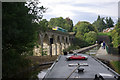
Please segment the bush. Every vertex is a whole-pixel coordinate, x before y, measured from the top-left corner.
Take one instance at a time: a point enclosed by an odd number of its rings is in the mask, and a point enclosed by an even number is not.
[[[9,50],[7,54],[3,54],[2,57],[3,55],[3,59],[2,59],[4,63],[3,65],[2,63],[3,70],[2,68],[3,71],[2,76],[3,80],[5,78],[10,78],[14,76],[15,75],[17,75],[15,74],[21,71],[21,70],[24,71],[24,68],[28,67],[30,62],[30,60],[24,58],[26,57],[19,54],[16,54],[16,51],[14,49],[10,49],[12,50]],[[5,56],[7,57],[4,57]]]

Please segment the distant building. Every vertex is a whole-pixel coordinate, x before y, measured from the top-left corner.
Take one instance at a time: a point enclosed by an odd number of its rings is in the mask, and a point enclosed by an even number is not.
[[[103,33],[109,32],[115,28],[113,27],[105,29],[104,28]]]

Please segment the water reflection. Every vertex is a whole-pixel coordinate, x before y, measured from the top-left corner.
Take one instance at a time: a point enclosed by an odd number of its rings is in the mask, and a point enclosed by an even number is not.
[[[37,76],[40,80],[40,78],[44,78],[44,77],[46,74],[48,69],[43,69],[45,70],[40,71],[40,74],[39,72]]]
[[[100,47],[96,47],[86,52],[85,53],[89,55],[95,55],[99,48]]]

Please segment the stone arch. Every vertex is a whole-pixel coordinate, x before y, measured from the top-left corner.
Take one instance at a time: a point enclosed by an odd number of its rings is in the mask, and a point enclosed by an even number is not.
[[[69,44],[69,37],[66,36],[65,39],[65,48],[68,48]]]
[[[56,46],[56,42],[55,35],[52,34],[50,38],[52,38],[52,42],[54,42],[49,46],[52,46],[52,55],[57,55],[56,49],[57,47]]]
[[[57,54],[61,54],[62,52],[62,46],[61,42],[62,44],[61,35],[57,35],[56,38],[57,43],[56,41],[57,50]]]
[[[57,39],[57,43],[61,43],[60,36],[58,35],[56,39]]]
[[[34,56],[41,56],[42,51],[41,48],[43,48],[43,40],[44,34],[43,33],[39,33],[38,38],[38,45],[36,46],[34,46],[33,53]]]
[[[65,41],[67,44],[68,42],[68,38],[66,36]]]
[[[62,43],[65,43],[65,38],[66,37],[62,36]]]
[[[43,48],[43,52],[47,51],[47,54],[50,55],[51,55],[52,52],[52,55],[56,55],[61,54],[63,49],[68,47],[65,46],[70,46],[70,44],[72,40],[72,38],[75,38],[73,36],[66,34],[62,34],[58,32],[48,31],[46,32],[40,32],[39,35],[39,45],[40,43],[42,50]],[[53,38],[53,44],[50,44],[50,38]],[[45,49],[46,47],[46,51]]]
[[[65,50],[65,41],[64,36],[61,36],[61,42],[62,52],[63,50],[64,48]]]
[[[43,38],[43,53],[41,54],[45,54],[49,55],[48,51],[49,53],[49,35],[47,34],[45,34]]]
[[[45,34],[43,38],[43,42],[47,44],[49,44],[49,38],[48,34]]]

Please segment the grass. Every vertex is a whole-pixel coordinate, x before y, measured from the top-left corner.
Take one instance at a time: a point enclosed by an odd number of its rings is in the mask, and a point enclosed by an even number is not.
[[[113,67],[116,72],[120,74],[120,61],[110,61],[111,66]]]
[[[103,33],[104,32],[99,32],[98,35],[103,36],[104,35],[111,36],[111,32]]]

